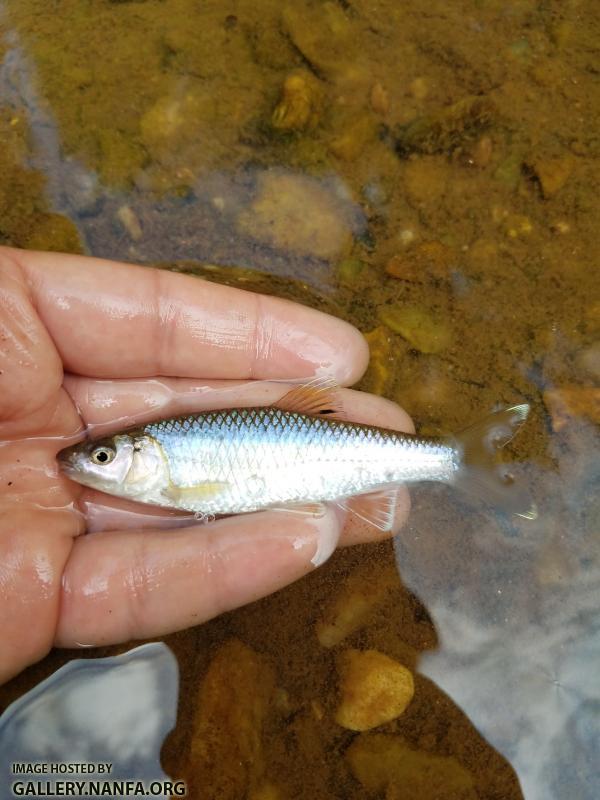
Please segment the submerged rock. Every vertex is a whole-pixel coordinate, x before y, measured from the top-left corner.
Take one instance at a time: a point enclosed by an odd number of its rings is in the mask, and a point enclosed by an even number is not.
[[[390,105],[389,94],[385,88],[380,82],[376,82],[371,89],[369,97],[371,108],[378,114],[382,116],[386,116],[390,109]]]
[[[392,338],[387,328],[381,325],[364,335],[369,347],[370,355],[369,366],[364,381],[370,392],[379,395],[384,395],[388,389],[393,379],[393,365]]]
[[[340,283],[349,286],[353,286],[358,280],[364,269],[365,264],[361,259],[353,257],[349,257],[342,260],[337,267],[337,272]]]
[[[576,363],[579,368],[597,380],[600,380],[600,341],[579,352],[576,357]]]
[[[333,260],[344,254],[350,247],[358,209],[334,190],[333,184],[303,175],[281,171],[270,171],[260,175],[255,200],[238,215],[237,226],[240,231],[269,246],[296,254],[327,260]]]
[[[383,323],[396,333],[401,335],[416,349],[423,353],[432,354],[441,352],[449,346],[452,340],[450,329],[441,319],[434,318],[430,311],[414,306],[406,306],[393,305],[382,307],[379,311],[379,317]]]
[[[143,232],[137,216],[131,207],[127,205],[123,205],[117,210],[116,215],[117,219],[133,241],[138,241],[143,237]]]
[[[329,144],[329,149],[336,157],[348,162],[355,161],[361,154],[368,143],[375,138],[377,130],[377,124],[372,115],[367,114],[363,114],[344,125],[341,131]]]
[[[199,140],[203,131],[215,118],[216,100],[210,92],[194,87],[184,92],[173,92],[160,97],[143,115],[140,122],[140,132],[142,141],[150,154],[151,158],[160,162],[166,161],[171,162],[176,151],[194,144]]]
[[[282,25],[287,35],[318,75],[322,75],[329,79],[351,78],[361,70],[356,64],[356,52],[353,46],[353,36],[356,32],[350,20],[340,5],[333,2],[327,2],[311,5],[296,1],[285,5],[282,12]]]
[[[363,651],[350,649],[339,655],[338,670],[340,677],[340,701],[335,714],[335,720],[341,726],[354,731],[364,731],[384,724],[400,716],[409,704],[414,694],[414,682],[411,672],[399,662],[376,650]]]
[[[572,420],[576,418],[583,418],[600,425],[600,388],[581,386],[568,386],[549,390],[543,393],[544,403],[550,414],[553,430],[557,432],[561,430]]]
[[[55,213],[40,214],[32,223],[31,231],[23,245],[26,249],[73,253],[83,253],[84,251],[79,232],[74,222],[64,215]]]
[[[387,263],[385,267],[386,273],[395,278],[415,282],[422,282],[428,279],[441,280],[448,278],[454,254],[451,248],[438,241],[430,241],[421,243],[401,253],[394,255]]]
[[[574,165],[573,160],[570,156],[561,156],[563,157],[539,158],[534,158],[531,163],[530,167],[539,181],[544,197],[549,198],[558,192],[565,184],[569,178],[573,170]]]
[[[305,70],[291,73],[284,81],[281,98],[273,112],[271,122],[275,129],[285,131],[296,131],[314,127],[318,121],[322,97],[322,92],[315,78]]]
[[[418,118],[407,124],[396,129],[396,151],[403,158],[415,152],[430,154],[441,153],[448,153],[479,135],[492,124],[495,116],[494,106],[488,98],[476,96],[469,96],[445,108]]]
[[[439,800],[478,800],[472,776],[455,758],[435,755],[415,750],[401,737],[381,734],[362,734],[355,739],[346,753],[346,758],[353,774],[366,790],[380,796],[384,793],[389,800],[422,800],[430,797]]]
[[[371,622],[375,613],[381,608],[392,588],[399,584],[396,571],[382,573],[379,564],[375,570],[372,565],[366,565],[352,572],[341,585],[336,596],[324,611],[322,618],[316,624],[316,633],[320,644],[327,648],[334,647],[350,635]]]
[[[213,658],[204,677],[198,693],[198,709],[194,719],[190,755],[190,773],[199,794],[209,790],[212,796],[227,800],[236,800],[255,787],[258,792],[264,783],[264,760],[262,740],[263,727],[275,693],[275,674],[267,660],[238,640],[232,639],[221,646]]]

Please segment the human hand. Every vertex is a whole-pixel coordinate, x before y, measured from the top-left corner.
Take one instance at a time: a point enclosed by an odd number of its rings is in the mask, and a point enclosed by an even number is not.
[[[161,511],[153,524],[85,534],[90,525],[89,510],[95,508],[94,526],[98,528],[98,510],[104,522],[124,504],[70,482],[58,472],[55,453],[78,438],[86,427],[105,433],[145,420],[219,407],[267,404],[283,394],[287,387],[262,381],[329,375],[345,386],[359,378],[369,357],[363,337],[348,324],[291,302],[241,291],[169,272],[89,258],[0,248],[0,630],[0,683],[57,647],[95,646],[160,635],[192,625],[273,592],[311,570],[317,547],[339,539],[343,545],[382,537],[381,532],[331,508],[322,518],[268,511],[169,531],[160,530]],[[345,389],[341,391],[347,416],[355,421],[412,431],[409,417],[390,401]],[[399,493],[397,525],[404,519],[408,506],[407,494]]]

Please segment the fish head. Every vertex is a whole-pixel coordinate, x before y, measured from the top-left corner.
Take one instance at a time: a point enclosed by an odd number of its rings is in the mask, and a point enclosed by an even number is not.
[[[116,496],[134,499],[142,499],[155,490],[160,490],[169,486],[169,474],[168,465],[160,445],[153,437],[141,432],[131,432],[88,442],[83,442],[64,449],[57,456],[61,470],[71,479],[79,483]]]

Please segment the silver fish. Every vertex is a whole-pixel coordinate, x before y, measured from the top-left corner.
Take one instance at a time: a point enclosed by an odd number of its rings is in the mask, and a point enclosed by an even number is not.
[[[275,406],[219,410],[157,421],[96,441],[84,442],[60,451],[58,458],[63,471],[75,481],[110,494],[149,504],[194,512],[200,516],[237,514],[272,508],[319,514],[328,501],[347,509],[346,499],[360,495],[370,499],[359,515],[384,531],[391,528],[398,485],[420,481],[439,481],[466,489],[488,502],[530,519],[536,515],[525,488],[518,486],[507,472],[493,463],[496,450],[510,441],[527,416],[530,406],[522,404],[503,409],[453,438],[430,439],[343,420],[336,392],[330,385],[315,382],[291,389]]]

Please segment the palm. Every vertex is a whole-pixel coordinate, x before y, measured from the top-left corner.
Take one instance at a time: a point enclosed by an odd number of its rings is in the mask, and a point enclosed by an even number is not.
[[[281,387],[258,380],[310,377],[323,370],[343,383],[352,383],[365,367],[366,353],[363,340],[350,326],[300,306],[163,272],[73,256],[31,253],[0,249],[0,611],[3,645],[0,651],[0,682],[44,655],[51,646],[98,645],[161,634],[198,623],[225,610],[264,596],[309,571],[318,542],[337,538],[344,521],[332,511],[320,519],[270,512],[224,519],[200,530],[197,525],[163,533],[157,525],[116,529],[85,536],[88,492],[60,476],[54,455],[86,428],[114,430],[142,419],[209,408],[269,402],[283,393]],[[410,430],[410,421],[400,409],[384,400],[347,391],[345,406],[354,419]],[[362,541],[375,534],[354,522],[344,528],[344,542]],[[119,503],[104,497],[104,517],[114,513]]]

